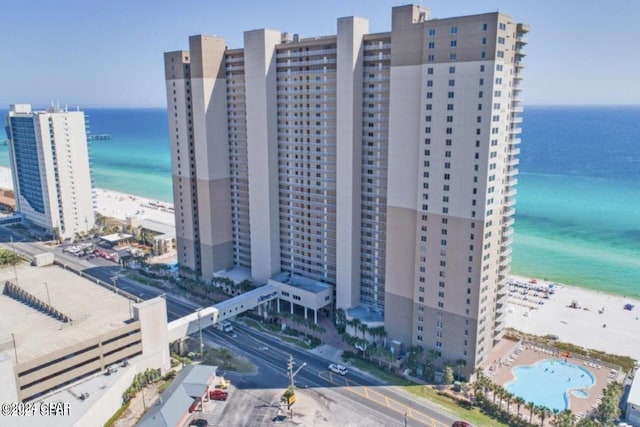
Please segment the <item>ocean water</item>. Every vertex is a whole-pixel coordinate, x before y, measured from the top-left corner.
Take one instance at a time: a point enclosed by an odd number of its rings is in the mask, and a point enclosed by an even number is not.
[[[640,297],[640,107],[525,107],[521,148],[512,269],[516,274],[547,279],[623,295]],[[164,109],[86,109],[92,134],[111,133],[112,140],[97,140],[92,142],[93,172],[97,186],[156,199],[172,202],[171,174],[166,114]],[[6,146],[0,146],[0,166],[9,166]]]
[[[640,297],[640,107],[525,107],[522,141],[513,253],[512,271],[518,274],[542,278],[628,296]]]

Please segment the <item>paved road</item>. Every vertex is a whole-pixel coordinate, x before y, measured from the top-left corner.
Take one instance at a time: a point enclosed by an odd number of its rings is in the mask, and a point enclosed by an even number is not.
[[[410,425],[450,426],[454,419],[447,414],[432,406],[428,406],[422,401],[417,401],[409,395],[370,376],[361,374],[352,370],[344,377],[326,371],[330,361],[305,351],[271,336],[240,325],[235,322],[235,334],[228,334],[209,328],[204,330],[205,337],[219,345],[237,350],[251,360],[258,368],[258,374],[253,376],[247,375],[242,376],[230,374],[238,379],[235,383],[239,388],[286,389],[289,383],[286,368],[290,353],[296,362],[296,367],[306,363],[295,379],[296,386],[303,389],[318,389],[330,394],[338,401],[346,399],[355,405],[377,413],[383,425],[403,425],[405,412]],[[25,236],[0,226],[0,244],[26,254],[33,255],[47,250],[53,252],[58,260],[63,264],[107,283],[113,284],[113,277],[117,277],[117,288],[145,300],[165,293],[161,290],[135,282],[123,276],[121,267],[114,263],[100,258],[88,260],[63,252],[61,248],[49,248],[38,242],[26,241]],[[169,321],[191,313],[197,308],[197,304],[189,302],[170,294],[165,294]],[[12,235],[15,242],[9,242]]]
[[[291,353],[296,363],[296,368],[306,363],[295,378],[296,387],[304,389],[322,389],[326,393],[335,394],[334,398],[339,401],[347,399],[362,407],[366,407],[370,411],[376,411],[385,425],[394,425],[404,418],[405,412],[410,425],[449,426],[456,420],[447,414],[416,400],[409,395],[370,376],[351,370],[344,377],[327,371],[330,361],[287,344],[269,335],[263,334],[235,322],[234,327],[235,336],[218,331],[211,328],[205,330],[205,337],[222,346],[234,349],[248,358],[258,367],[258,375],[237,377],[241,383],[235,383],[238,388],[273,388],[285,390],[289,383],[286,366]]]

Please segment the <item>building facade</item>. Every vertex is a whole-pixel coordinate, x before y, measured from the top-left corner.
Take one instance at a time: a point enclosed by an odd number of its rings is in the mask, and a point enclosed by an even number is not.
[[[171,145],[179,263],[207,280],[217,271],[237,266],[250,269],[253,278],[263,283],[283,272],[334,286],[336,308],[363,307],[383,314],[389,339],[435,351],[444,360],[464,360],[470,372],[501,336],[506,294],[506,275],[509,270],[521,113],[520,98],[526,26],[498,13],[430,20],[430,10],[412,5],[393,8],[391,32],[369,33],[367,19],[356,17],[338,18],[336,35],[302,38],[273,30],[245,31],[243,49],[229,49],[222,37],[196,36],[190,38],[189,50],[165,53],[165,70]]]
[[[78,111],[71,112],[52,106],[46,111],[32,111],[29,104],[16,104],[11,106],[6,119],[12,175],[15,189],[17,209],[28,223],[53,236],[57,235],[61,238],[73,238],[76,233],[88,232],[94,225],[93,198],[84,112]]]

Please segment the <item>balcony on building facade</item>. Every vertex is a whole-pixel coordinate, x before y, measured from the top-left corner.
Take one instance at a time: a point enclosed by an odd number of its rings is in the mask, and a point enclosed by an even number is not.
[[[236,63],[245,61],[244,60],[244,56],[229,56],[225,57],[225,62],[231,62]]]
[[[303,75],[320,74],[328,74],[326,73],[334,74],[336,70],[334,69],[316,69],[306,70],[294,71],[288,70],[284,71],[280,68],[277,73],[276,72],[277,77],[283,77]]]
[[[374,44],[366,44],[364,45],[364,49],[365,51],[374,50],[379,50],[388,49],[392,48],[390,43],[376,43]]]
[[[278,70],[279,71],[288,67],[296,67],[316,65],[331,64],[336,64],[336,58],[322,58],[324,59],[309,60],[291,61],[289,60],[285,62],[281,62],[277,64]]]
[[[277,51],[276,58],[292,58],[304,56],[330,55],[336,54],[336,48],[331,49],[320,49],[314,50],[300,51],[296,52],[291,50],[281,50]]]
[[[503,228],[502,237],[505,238],[512,236],[514,234],[514,230],[513,227],[507,226],[503,226]]]
[[[388,76],[382,76],[370,77],[369,78],[368,73],[364,73],[367,74],[363,79],[365,83],[374,82],[385,82],[390,80],[390,77]]]
[[[515,209],[511,207],[507,207],[503,208],[503,213],[502,211],[503,216],[509,217],[514,215],[515,213]],[[503,243],[504,245],[504,242]]]
[[[512,167],[517,165],[521,162],[519,160],[516,156],[508,155],[505,164],[508,166]]]
[[[509,129],[509,133],[513,135],[521,134],[522,132],[522,130],[520,126],[516,125],[510,125]]]
[[[508,255],[505,256],[501,255],[500,258],[500,262],[501,264],[510,265],[511,261],[512,261],[512,257]]]

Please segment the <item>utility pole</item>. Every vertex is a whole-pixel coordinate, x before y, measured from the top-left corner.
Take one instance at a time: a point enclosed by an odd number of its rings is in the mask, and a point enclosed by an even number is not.
[[[290,379],[290,386],[293,390],[295,387],[294,378],[299,372],[306,364],[306,362],[301,365],[294,373],[293,369],[294,361],[292,355],[290,354],[288,365],[288,372]]]
[[[290,354],[289,360],[287,366],[290,379],[290,386],[289,388],[291,395],[287,397],[287,403],[289,407],[290,411],[290,416],[293,420],[293,410],[291,407],[295,401],[295,393],[294,395],[295,385],[294,378],[306,364],[306,362],[301,365],[295,372],[293,371],[294,361],[292,355]]]

